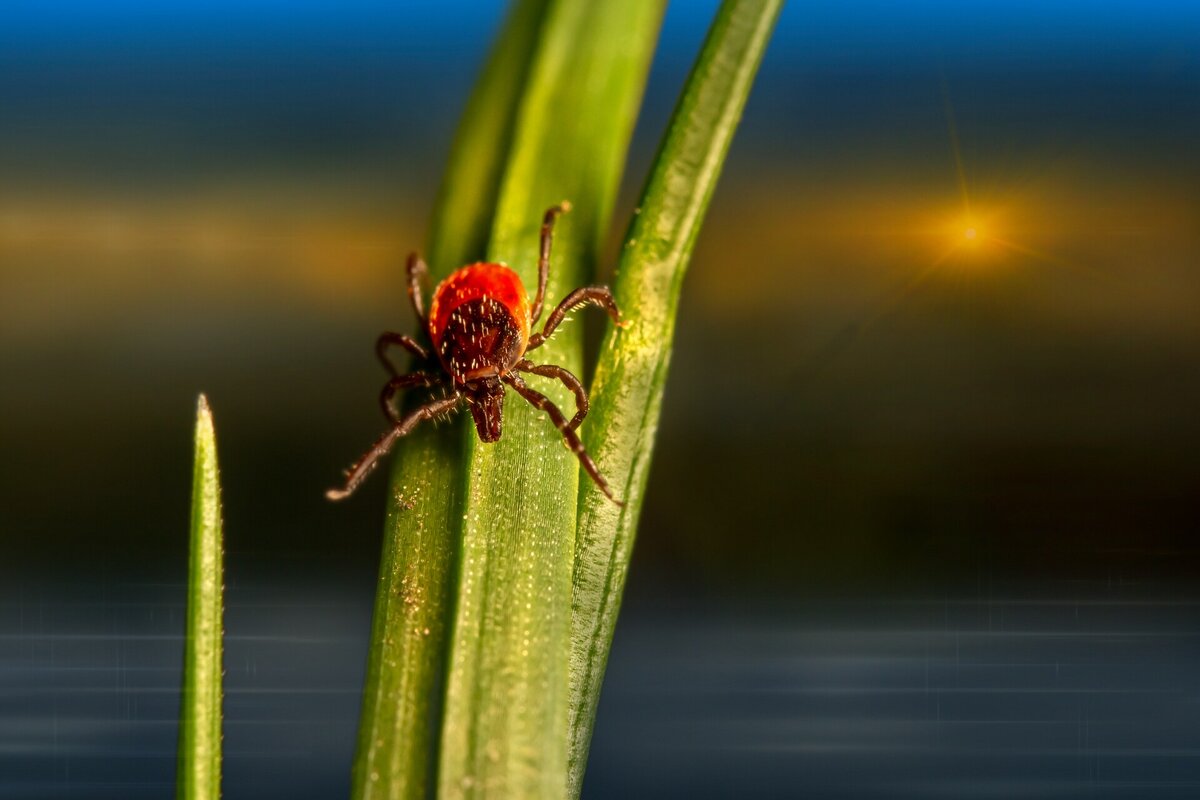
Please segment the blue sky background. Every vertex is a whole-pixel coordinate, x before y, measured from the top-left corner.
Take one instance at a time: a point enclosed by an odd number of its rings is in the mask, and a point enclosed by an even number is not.
[[[1200,9],[1192,2],[1013,2],[1009,0],[974,0],[970,2],[855,2],[820,4],[793,3],[785,9],[773,47],[775,59],[814,63],[862,63],[900,58],[919,62],[939,57],[1062,59],[1081,55],[1093,62],[1124,56],[1151,56],[1173,48],[1194,48],[1200,39]],[[135,46],[139,49],[247,45],[268,49],[301,45],[394,47],[407,30],[418,29],[428,36],[417,52],[435,54],[438,43],[458,37],[477,39],[493,29],[503,4],[470,0],[408,3],[355,1],[343,3],[235,1],[197,2],[31,2],[19,0],[7,4],[0,41],[6,52]],[[707,0],[674,3],[670,13],[679,30],[702,31],[717,3]],[[686,55],[682,37],[663,41],[666,57]]]
[[[370,152],[393,161],[411,152],[425,188],[435,182],[450,131],[504,8],[502,3],[333,3],[231,2],[162,4],[125,2],[19,2],[6,5],[0,36],[0,165],[9,181],[51,179],[61,169],[77,180],[151,179],[165,168],[159,159],[182,154],[197,169],[248,159],[259,165],[281,158]],[[797,133],[823,151],[852,148],[863,164],[916,163],[945,155],[911,146],[946,137],[941,87],[945,85],[970,147],[998,135],[1020,148],[1045,152],[1110,145],[1123,151],[1122,159],[1175,161],[1200,126],[1200,4],[1185,2],[987,2],[958,2],[790,4],[786,6],[741,138],[765,144],[745,152],[792,164],[813,160],[813,152],[790,144]],[[636,151],[647,159],[716,3],[690,0],[670,4]]]

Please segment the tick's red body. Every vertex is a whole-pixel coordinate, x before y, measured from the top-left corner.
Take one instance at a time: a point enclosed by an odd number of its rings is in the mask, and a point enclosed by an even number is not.
[[[433,347],[433,357],[412,338],[396,333],[383,333],[377,344],[377,353],[393,377],[385,386],[380,401],[393,426],[350,470],[345,488],[327,492],[329,499],[342,499],[351,493],[398,438],[404,436],[422,420],[453,411],[464,401],[469,405],[481,441],[493,442],[501,438],[505,385],[512,388],[535,407],[546,411],[585,470],[610,499],[616,500],[574,432],[589,410],[587,397],[577,377],[560,366],[532,364],[524,355],[544,343],[571,310],[590,303],[603,306],[618,325],[620,314],[607,287],[583,287],[572,292],[552,311],[541,333],[531,334],[531,329],[540,317],[548,272],[552,227],[557,216],[570,208],[565,204],[547,210],[542,225],[537,294],[531,305],[518,274],[502,263],[475,263],[456,270],[436,287],[427,317],[423,307],[421,281],[426,266],[414,255],[408,260],[409,293],[418,316]],[[557,379],[575,394],[578,413],[569,421],[548,398],[526,385],[519,372]],[[443,385],[448,378],[451,395],[429,402],[401,419],[392,405],[393,396],[402,388]],[[421,361],[440,367],[437,373],[422,370],[402,375],[387,357],[386,348],[393,343],[405,347]]]
[[[528,298],[518,275],[504,264],[478,263],[458,269],[436,288],[429,313],[428,333],[443,367],[457,384],[490,375],[498,376],[513,368],[520,359],[528,345],[531,320]]]
[[[458,269],[436,288],[429,313],[428,332],[439,361],[455,387],[468,387],[478,383],[491,383],[508,374],[521,359],[528,345],[530,325],[530,310],[526,293],[518,275],[504,264],[478,263]],[[498,440],[501,436],[504,391],[476,392],[476,401],[470,407],[481,440],[486,443]]]

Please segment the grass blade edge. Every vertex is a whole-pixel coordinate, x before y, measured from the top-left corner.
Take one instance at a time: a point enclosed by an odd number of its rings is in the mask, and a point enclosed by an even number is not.
[[[679,295],[690,255],[755,76],[784,0],[727,0],[721,5],[672,117],[622,251],[615,287],[617,299],[633,326],[617,335],[610,331],[604,341],[592,389],[592,413],[584,437],[600,468],[623,488],[627,505],[615,508],[592,486],[581,484],[573,591],[569,797],[579,797],[603,678],[630,559],[647,478],[669,362]]]

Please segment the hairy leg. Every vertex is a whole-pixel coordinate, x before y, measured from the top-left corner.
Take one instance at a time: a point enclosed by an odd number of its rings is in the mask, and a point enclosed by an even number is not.
[[[422,282],[427,277],[428,269],[425,263],[415,251],[408,256],[406,267],[406,271],[408,283],[408,292],[413,309],[422,328],[428,327],[422,292]]]
[[[401,346],[415,356],[423,361],[428,361],[430,357],[428,352],[410,336],[394,332],[385,332],[379,336],[376,342],[376,355],[387,371],[395,377],[399,377],[402,373],[391,360],[387,352],[389,346],[394,345]]]
[[[454,410],[462,399],[460,394],[436,400],[411,412],[374,444],[346,473],[347,477],[345,484],[341,489],[331,489],[326,492],[326,496],[329,500],[336,501],[346,498],[359,486],[391,448],[396,440],[408,434],[420,422]]]
[[[587,415],[589,410],[589,402],[587,394],[579,379],[571,372],[560,366],[548,364],[544,365],[537,365],[523,358],[516,364],[515,369],[537,375],[557,379],[568,389],[574,393],[577,410],[575,415],[568,424],[571,430],[576,430]]]
[[[540,235],[540,252],[538,264],[538,282],[537,291],[531,309],[531,319],[533,323],[537,322],[541,315],[548,276],[548,272],[554,223],[560,214],[568,212],[571,207],[569,202],[564,202],[547,210],[544,215]]]
[[[570,428],[564,415],[547,397],[528,387],[520,377],[511,371],[502,379],[537,409],[547,412],[553,423],[562,434],[568,447],[578,458],[583,468],[604,494],[612,501],[621,507],[625,504],[614,496],[608,484],[585,449],[577,434]]]
[[[603,307],[617,327],[625,327],[625,323],[621,322],[619,310],[610,289],[602,286],[576,288],[554,310],[549,316],[541,333],[532,335],[529,340],[526,350],[532,350],[542,345],[553,333],[568,313],[580,307],[591,304]]]
[[[416,372],[392,378],[386,383],[380,393],[379,402],[385,416],[391,423],[398,425],[402,420],[392,401],[397,393],[404,389],[414,387],[432,387],[442,382],[442,376],[434,373]]]

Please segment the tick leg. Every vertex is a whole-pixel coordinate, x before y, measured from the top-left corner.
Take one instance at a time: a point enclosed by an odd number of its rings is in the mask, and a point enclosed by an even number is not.
[[[588,413],[589,409],[589,403],[587,394],[578,378],[572,373],[561,366],[553,365],[536,365],[527,360],[523,359],[514,366],[517,370],[541,376],[558,379],[568,389],[574,393],[576,402],[577,412],[569,423],[569,427],[572,431],[577,429]]]
[[[376,442],[372,446],[346,473],[347,477],[344,487],[340,489],[331,489],[326,492],[327,499],[337,501],[346,498],[357,488],[376,466],[378,462],[391,448],[396,440],[406,435],[420,422],[454,410],[461,399],[461,395],[455,395],[450,397],[436,400],[411,412]]]
[[[441,376],[434,374],[422,372],[415,372],[391,378],[384,386],[379,397],[380,406],[386,418],[394,424],[400,424],[402,420],[392,401],[398,391],[413,387],[431,387],[441,383]]]
[[[428,269],[425,263],[415,251],[408,256],[406,267],[408,283],[408,293],[416,316],[422,328],[427,328],[427,321],[422,292],[422,284],[428,273]]]
[[[602,286],[575,288],[551,313],[541,333],[532,335],[529,340],[526,350],[532,350],[542,345],[553,333],[568,313],[580,307],[591,304],[604,308],[614,323],[619,327],[625,327],[621,321],[619,310],[610,289]]]
[[[564,415],[547,397],[528,387],[520,377],[511,371],[501,379],[509,385],[537,409],[545,411],[562,434],[569,449],[575,453],[585,471],[607,497],[619,506],[624,506],[623,502],[615,498],[607,482],[601,474],[573,429],[571,429]]]
[[[377,356],[387,371],[395,377],[399,377],[402,373],[389,358],[387,350],[390,345],[397,345],[403,347],[418,358],[424,361],[429,361],[429,354],[422,346],[409,336],[393,332],[384,332],[376,341],[376,352]]]
[[[565,201],[549,209],[545,212],[540,234],[540,252],[538,264],[538,287],[531,309],[531,319],[534,324],[539,320],[543,307],[544,296],[548,278],[548,272],[554,223],[559,215],[570,211],[571,207],[570,202]]]

